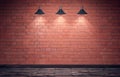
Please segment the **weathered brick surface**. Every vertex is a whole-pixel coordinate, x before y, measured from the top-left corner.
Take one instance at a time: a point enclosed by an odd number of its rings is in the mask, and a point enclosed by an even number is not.
[[[120,64],[120,0],[84,0],[84,3],[85,9],[88,13],[86,16],[76,15],[80,8],[81,4],[81,0],[0,0],[0,64]],[[39,16],[41,15],[36,15],[34,14],[38,8],[40,5],[41,7],[45,13],[45,15]],[[58,12],[59,7],[62,3],[63,9],[66,13],[65,15],[56,15],[57,10]]]

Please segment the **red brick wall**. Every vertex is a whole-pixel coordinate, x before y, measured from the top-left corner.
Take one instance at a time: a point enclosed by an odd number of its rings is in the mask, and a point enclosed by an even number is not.
[[[120,64],[120,13],[119,0],[86,0],[84,1],[85,9],[88,13],[88,15],[84,16],[79,15],[75,14],[79,11],[81,4],[80,0],[61,0],[63,1],[57,0],[0,0],[0,64]],[[68,14],[64,15],[58,15],[54,14],[58,11],[58,9],[61,3],[63,7],[63,10]],[[40,4],[42,8],[45,13],[45,15],[39,16],[41,15],[36,15],[34,14],[38,8]]]

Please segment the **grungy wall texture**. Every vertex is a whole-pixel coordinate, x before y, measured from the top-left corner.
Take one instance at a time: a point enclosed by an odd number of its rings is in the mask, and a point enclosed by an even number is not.
[[[77,14],[80,8],[81,4],[81,0],[28,0],[0,0],[0,64],[120,64],[120,5],[119,7],[120,0],[84,0],[84,3],[85,9],[88,13],[88,15],[82,16]],[[61,3],[63,7],[63,10],[68,14],[62,15],[57,15],[55,14],[58,10]],[[34,14],[38,8],[40,5],[41,7],[45,13],[45,15],[36,15]]]

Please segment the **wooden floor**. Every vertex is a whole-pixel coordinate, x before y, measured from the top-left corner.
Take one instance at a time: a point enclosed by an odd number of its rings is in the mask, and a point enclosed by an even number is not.
[[[0,65],[0,77],[120,77],[120,65]]]

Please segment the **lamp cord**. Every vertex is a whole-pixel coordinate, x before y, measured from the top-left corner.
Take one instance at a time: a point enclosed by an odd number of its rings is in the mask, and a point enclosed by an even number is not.
[[[41,6],[39,6],[39,9],[41,9]]]
[[[43,2],[40,2],[39,7],[40,10],[41,8],[41,3]]]
[[[82,8],[83,9],[84,8],[83,1],[84,0],[81,0]]]
[[[62,9],[62,0],[60,0],[60,9]]]

